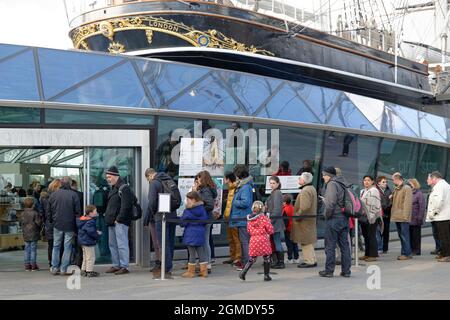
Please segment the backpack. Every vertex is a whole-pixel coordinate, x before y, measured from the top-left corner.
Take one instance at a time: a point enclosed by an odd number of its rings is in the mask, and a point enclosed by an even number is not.
[[[171,208],[171,212],[173,212],[180,208],[180,207],[182,203],[181,195],[176,183],[172,180],[161,180],[157,180],[162,184],[163,188],[163,192],[166,193],[170,194]]]
[[[343,198],[344,203],[342,209],[342,213],[346,216],[350,218],[359,219],[363,223],[367,222],[368,220],[367,210],[364,204],[360,200],[359,198],[353,190],[353,189],[346,186],[342,182],[334,181],[344,188],[344,200]]]
[[[134,221],[139,220],[142,216],[142,209],[140,205],[136,196],[132,193],[134,198],[133,203],[132,210],[132,214],[131,219]],[[122,195],[122,191],[126,186],[130,187],[129,186],[128,184],[123,184],[123,185],[119,187],[119,196],[121,199]]]

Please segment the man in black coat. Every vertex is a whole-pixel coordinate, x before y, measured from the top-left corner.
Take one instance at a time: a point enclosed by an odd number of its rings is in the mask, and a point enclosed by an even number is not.
[[[78,244],[78,240],[77,237],[74,237],[74,251],[71,260],[72,264],[76,265],[80,268],[82,267],[82,263],[83,259],[82,249],[81,245]],[[83,212],[84,202],[84,196],[83,192],[78,191],[78,187],[77,182],[76,180],[72,180],[71,184],[71,188],[77,195],[79,199],[81,211]]]
[[[71,177],[64,177],[62,180],[61,188],[51,194],[49,199],[50,221],[54,225],[53,236],[54,240],[52,256],[51,271],[54,275],[59,274],[67,275],[67,269],[70,264],[70,260],[72,249],[72,243],[76,229],[76,217],[81,215],[80,203],[77,194],[71,190]],[[61,262],[60,255],[60,248],[64,240],[64,252]]]
[[[125,274],[129,273],[129,256],[130,258],[129,247],[128,233],[132,220],[132,215],[134,196],[130,188],[120,177],[118,169],[116,166],[111,166],[106,173],[106,178],[112,190],[109,193],[107,206],[105,214],[105,221],[108,227],[109,235],[109,246],[111,253],[112,267],[105,272],[107,273],[114,273],[117,275]]]

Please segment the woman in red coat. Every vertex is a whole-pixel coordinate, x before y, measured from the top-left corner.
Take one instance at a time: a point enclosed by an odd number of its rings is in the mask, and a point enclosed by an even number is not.
[[[264,281],[270,281],[271,277],[269,276],[270,268],[270,256],[272,253],[272,249],[270,239],[270,235],[274,234],[274,228],[269,218],[263,213],[264,204],[260,201],[254,201],[252,208],[252,214],[247,216],[248,223],[247,224],[247,230],[250,236],[249,247],[249,260],[239,275],[240,279],[245,281],[245,277],[248,271],[256,260],[258,256],[262,256],[264,259]]]

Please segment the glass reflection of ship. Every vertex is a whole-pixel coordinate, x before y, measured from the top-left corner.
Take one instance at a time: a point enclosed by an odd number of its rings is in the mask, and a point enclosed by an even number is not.
[[[332,33],[322,32],[306,26],[315,15],[293,5],[285,5],[285,0],[227,0],[193,1],[169,0],[160,1],[150,0],[65,0],[71,27],[70,36],[76,49],[145,56],[241,71],[334,88],[404,105],[414,108],[420,108],[430,89],[427,65],[392,54],[394,45],[392,31],[380,30],[370,18],[359,19],[358,31],[350,30],[347,22],[340,14]],[[393,71],[395,66],[396,76]]]

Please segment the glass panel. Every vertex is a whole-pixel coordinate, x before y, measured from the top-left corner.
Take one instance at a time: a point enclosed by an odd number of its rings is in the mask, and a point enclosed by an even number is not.
[[[385,112],[385,117],[381,127],[383,132],[394,133],[400,135],[412,137],[418,137],[418,133],[414,132],[408,124],[408,123],[403,120],[396,112],[396,107],[386,103]]]
[[[418,149],[419,145],[416,143],[396,140],[388,139],[383,139],[381,144],[378,168],[378,176],[386,176],[390,180],[393,173],[400,172],[406,178],[413,178],[416,173]]]
[[[189,90],[185,92],[180,91],[181,95],[179,97],[168,104],[168,108],[174,110],[188,110],[192,112],[198,112],[222,114],[244,115],[244,111],[241,107],[239,97],[236,96],[232,97],[226,87],[226,83],[224,83],[215,76],[210,76],[205,79]]]
[[[290,86],[301,96],[310,107],[320,120],[321,123],[326,123],[328,118],[328,114],[330,113],[334,106],[339,100],[338,100],[341,96],[341,92],[332,89],[311,85],[301,83],[297,83],[289,82]]]
[[[89,178],[88,183],[89,187],[88,194],[88,204],[96,205],[99,216],[97,222],[97,228],[103,232],[97,245],[96,260],[97,263],[110,263],[111,259],[108,242],[108,229],[106,225],[104,215],[107,205],[108,195],[110,188],[106,180],[105,171],[113,165],[117,166],[120,175],[123,180],[130,185],[131,189],[135,190],[136,181],[135,180],[135,160],[133,148],[89,148]],[[130,262],[134,261],[135,257],[134,240],[134,227],[129,227],[130,251]]]
[[[0,44],[0,60],[16,53],[26,48],[25,46],[21,46],[5,44]]]
[[[448,142],[447,135],[447,129],[445,123],[445,119],[431,114],[419,113],[420,125],[420,129],[421,137],[425,139],[434,140],[432,141]]]
[[[45,99],[49,99],[60,92],[84,80],[122,60],[120,57],[103,55],[89,54],[78,52],[65,51],[48,49],[38,49],[39,61],[43,85]]]
[[[56,99],[55,101],[73,103],[92,104],[133,107],[144,107],[149,108],[150,106],[140,82],[131,64],[128,62],[95,79],[90,81],[71,91],[63,96]]]
[[[351,101],[344,95],[342,95],[334,110],[330,110],[332,113],[330,118],[330,114],[327,123],[332,125],[341,126],[349,128],[355,128],[363,130],[372,131],[376,131],[376,129],[371,123]]]
[[[341,169],[342,174],[347,182],[354,185],[357,190],[361,187],[362,176],[369,174],[373,176],[375,173],[375,167],[377,155],[376,151],[378,147],[379,138],[358,135],[346,133],[332,132],[326,132],[323,167],[333,166],[337,168]]]
[[[270,95],[274,94],[275,89],[284,82],[266,77],[251,76],[247,74],[224,72],[220,72],[225,79],[227,84],[240,99],[247,109],[248,113],[252,115]]]
[[[145,83],[150,91],[158,107],[162,107],[166,105],[167,101],[196,81],[204,76],[209,72],[207,68],[196,67],[179,64],[169,63],[161,63],[150,61],[137,60],[136,62],[142,71]]]
[[[308,105],[299,98],[294,90],[286,83],[285,86],[271,99],[262,113],[258,114],[258,116],[263,116],[268,115],[269,118],[314,123],[321,123],[320,119],[316,116],[312,110],[313,106]]]
[[[418,111],[413,109],[408,108],[398,105],[388,104],[390,110],[392,110],[398,117],[402,119],[404,123],[406,123],[411,130],[418,136],[420,136],[420,133],[418,119]]]
[[[4,107],[0,107],[0,123],[40,123],[40,108],[24,108]],[[1,64],[0,67],[1,69]]]
[[[428,188],[426,181],[429,173],[434,171],[438,171],[445,175],[446,164],[447,158],[447,148],[431,145],[420,144],[419,160],[419,164],[416,178],[421,185],[421,189],[427,190]]]
[[[48,164],[51,159],[60,151],[58,150],[46,149],[47,153],[43,154],[39,154],[35,157],[29,160],[24,161],[24,163],[44,164]],[[32,154],[36,154],[36,150],[34,150]]]
[[[448,149],[447,165],[446,178],[447,182],[448,181],[450,180],[450,149]]]
[[[384,101],[367,97],[354,94],[345,93],[350,100],[363,114],[371,123],[377,130],[381,130],[381,126],[384,112]]]
[[[154,121],[154,117],[149,115],[142,115],[118,113],[110,112],[112,113],[102,112],[80,111],[61,109],[46,109],[45,118],[46,123],[59,123],[86,124],[98,124],[137,125],[153,125]]]
[[[33,53],[31,49],[11,59],[1,62],[0,63],[0,74],[2,75],[0,78],[0,99],[21,100],[39,100],[39,95],[37,85],[36,76]]]
[[[6,163],[10,162],[19,155],[22,151],[23,150],[17,149],[11,150],[4,152],[2,151],[6,151],[4,149],[0,149],[0,162],[6,162]]]
[[[59,163],[58,162],[58,166],[73,166],[82,167],[83,165],[83,155],[79,155],[71,159],[69,159],[66,161]]]

